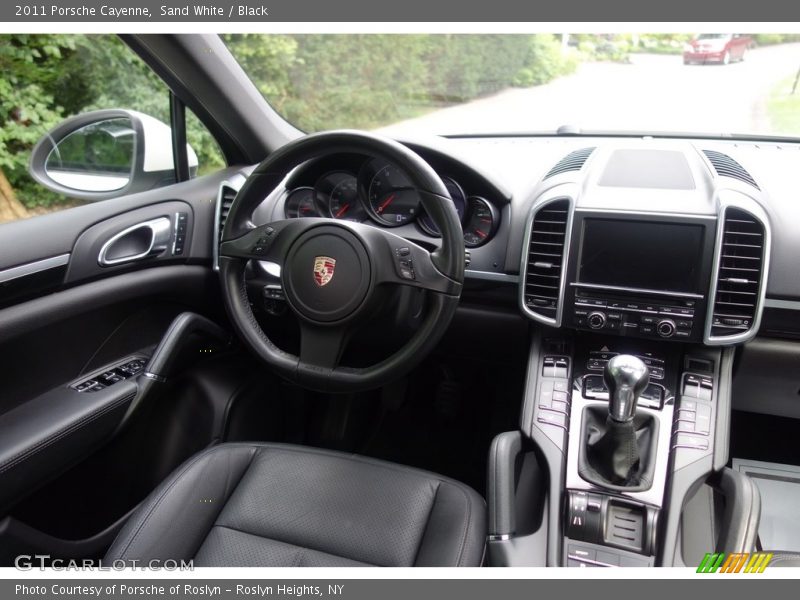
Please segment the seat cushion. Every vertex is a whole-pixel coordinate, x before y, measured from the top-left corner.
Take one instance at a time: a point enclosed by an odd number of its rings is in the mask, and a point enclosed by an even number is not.
[[[109,550],[105,560],[194,560],[194,566],[480,566],[482,560],[486,531],[484,499],[466,485],[431,473],[354,455],[284,444],[235,443],[218,445],[189,459],[155,490],[129,520]]]

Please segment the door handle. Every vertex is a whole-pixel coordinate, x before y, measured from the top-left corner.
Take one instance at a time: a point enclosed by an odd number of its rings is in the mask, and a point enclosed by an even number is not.
[[[116,234],[103,244],[98,257],[98,263],[102,266],[111,266],[144,259],[161,254],[167,249],[171,235],[171,220],[167,216],[154,219],[136,224],[125,229]]]

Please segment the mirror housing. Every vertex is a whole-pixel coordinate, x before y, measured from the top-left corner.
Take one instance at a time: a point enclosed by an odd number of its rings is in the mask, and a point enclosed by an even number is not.
[[[121,109],[106,109],[79,114],[63,121],[41,138],[33,148],[29,164],[29,172],[34,180],[50,190],[73,198],[90,201],[97,201],[161,187],[175,182],[171,127],[153,117],[136,111]],[[187,143],[188,162],[192,176],[196,174],[198,163],[197,155]],[[112,146],[116,157],[107,164],[98,164],[97,159]],[[97,144],[108,148],[96,148]]]

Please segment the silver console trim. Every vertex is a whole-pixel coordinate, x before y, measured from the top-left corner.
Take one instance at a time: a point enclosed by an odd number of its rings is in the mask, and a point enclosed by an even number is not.
[[[679,297],[693,299],[703,299],[704,295],[685,292],[678,292],[655,290],[640,288],[633,288],[620,286],[616,286],[575,282],[571,282],[570,286],[575,287],[601,290],[608,291],[618,291],[666,296]]]
[[[790,310],[800,310],[800,301],[783,300],[779,299],[766,298],[763,305],[767,308],[772,308]]]
[[[68,253],[28,263],[23,264],[0,271],[0,283],[4,283],[16,279],[69,264],[70,254]]]
[[[512,283],[518,283],[521,278],[517,275],[476,270],[466,269],[465,272],[465,277],[471,279]]]

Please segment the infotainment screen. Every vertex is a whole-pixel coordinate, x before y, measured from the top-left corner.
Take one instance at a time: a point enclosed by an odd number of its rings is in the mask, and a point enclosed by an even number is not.
[[[650,290],[701,293],[699,278],[701,269],[704,227],[698,224],[682,224],[629,220],[619,220],[596,218],[586,218],[583,222],[578,282]]]

